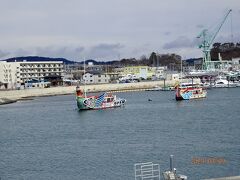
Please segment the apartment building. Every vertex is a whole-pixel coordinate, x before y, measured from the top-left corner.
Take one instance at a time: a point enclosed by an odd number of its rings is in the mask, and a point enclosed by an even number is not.
[[[17,89],[21,87],[44,87],[46,81],[52,81],[56,83],[57,79],[59,81],[63,75],[63,62],[61,61],[46,61],[32,62],[28,61],[16,62],[12,62],[0,61],[0,88],[11,89]]]
[[[19,75],[19,73],[17,73],[17,64],[15,63],[9,63],[5,61],[0,61],[0,89],[15,89],[16,84],[18,80],[17,78]]]

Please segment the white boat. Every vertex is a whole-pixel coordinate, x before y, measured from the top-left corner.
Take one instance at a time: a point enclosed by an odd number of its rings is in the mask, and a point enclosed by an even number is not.
[[[113,95],[108,93],[104,93],[100,95],[96,96],[85,96],[79,86],[77,86],[76,91],[76,96],[77,106],[79,110],[94,110],[110,108],[120,107],[125,105],[126,101],[125,99],[119,98],[118,99],[116,95]]]
[[[235,83],[228,81],[226,77],[220,76],[218,76],[216,80],[214,85],[213,86],[213,87],[218,88],[224,88],[233,87],[237,87],[237,83]]]
[[[210,89],[212,87],[211,83],[207,82],[203,82],[205,83],[200,83],[200,85],[206,89]]]

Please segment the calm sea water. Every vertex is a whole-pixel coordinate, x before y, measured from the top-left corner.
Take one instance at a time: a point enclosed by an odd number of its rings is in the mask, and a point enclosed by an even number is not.
[[[240,175],[240,88],[231,89],[215,89],[209,90],[207,99],[176,102],[174,98],[174,92],[143,92],[119,93],[118,96],[128,99],[124,108],[79,112],[76,108],[75,98],[73,95],[36,98],[32,101],[23,101],[8,105],[0,106],[0,180],[129,180],[134,179],[134,163],[145,162],[160,163],[161,172],[169,169],[169,155],[174,154],[174,163],[179,173],[187,175],[189,179],[196,180],[205,178]],[[192,158],[207,157],[224,158],[226,164],[192,164]],[[154,101],[148,101],[149,97]]]

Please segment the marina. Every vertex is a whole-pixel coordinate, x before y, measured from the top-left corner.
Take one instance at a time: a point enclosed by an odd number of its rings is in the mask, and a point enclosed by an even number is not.
[[[238,88],[215,88],[208,91],[208,98],[188,101],[175,101],[173,91],[131,92],[117,93],[118,96],[127,99],[127,105],[121,108],[92,111],[78,111],[76,106],[75,95],[43,97],[38,97],[31,101],[22,101],[12,104],[0,106],[1,119],[0,134],[0,143],[1,165],[0,173],[2,179],[35,179],[40,177],[45,180],[64,179],[86,179],[90,180],[101,179],[134,179],[133,165],[138,162],[155,162],[160,164],[161,173],[169,168],[169,154],[175,154],[175,166],[179,173],[185,175],[190,179],[206,179],[215,177],[238,176],[240,159],[239,153],[239,103],[240,97]],[[191,161],[196,157],[222,157],[226,163],[222,164],[196,164]]]

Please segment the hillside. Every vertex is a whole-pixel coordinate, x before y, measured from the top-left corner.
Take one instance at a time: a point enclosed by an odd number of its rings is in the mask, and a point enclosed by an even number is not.
[[[69,59],[61,58],[54,58],[48,57],[32,56],[25,56],[23,57],[15,57],[7,59],[1,60],[0,61],[15,62],[20,62],[24,61],[24,60],[33,62],[40,61],[40,62],[43,61],[43,62],[46,61],[63,61],[63,63],[68,65],[69,64],[84,64],[84,61],[79,62],[73,61],[67,60]],[[119,64],[119,61],[97,61],[90,59],[88,60],[86,60],[85,63],[87,64],[91,62],[92,63],[95,65],[106,65]]]
[[[136,65],[161,66],[166,66],[169,68],[174,67],[178,69],[179,69],[182,57],[178,55],[173,53],[171,54],[160,54],[153,52],[152,52],[149,58],[144,55],[138,59],[134,58],[125,58],[120,60],[104,61],[98,61],[90,59],[85,61],[86,65],[90,62],[95,65],[109,65],[114,67],[131,66]],[[224,44],[218,43],[214,43],[210,53],[211,55],[211,59],[214,61],[219,60],[218,54],[220,53],[221,56],[223,60],[230,60],[234,58],[240,57],[240,43],[222,43]],[[39,57],[41,56],[26,56],[24,57],[15,57],[7,59],[1,60],[0,61],[15,62],[21,62],[25,60],[34,62],[35,61],[63,61],[64,64],[84,64],[84,61],[79,62],[73,61],[63,58]],[[193,64],[194,60],[198,61],[202,58],[192,58],[186,63]]]
[[[66,64],[72,64],[76,62],[72,61],[71,61],[64,58],[53,58],[47,57],[31,56],[28,56],[24,57],[15,57],[3,60],[0,61],[15,62],[21,62],[25,60],[28,61],[33,61],[31,62],[40,61],[63,61],[65,65]]]
[[[214,43],[210,53],[211,53],[211,56],[212,60],[219,60],[218,54],[220,53],[221,56],[223,60],[231,60],[232,58],[236,58],[240,57],[240,43],[235,43],[237,44],[231,43],[222,43],[224,44],[218,43]]]
[[[153,65],[154,63],[153,64],[154,59],[158,59],[159,61],[159,65],[162,66],[167,66],[170,64],[180,64],[180,59],[182,58],[178,55],[174,54],[156,54],[154,51],[148,59],[146,56],[142,56],[140,59],[130,58],[125,58],[120,60],[104,61],[97,61],[90,59],[85,61],[86,64],[91,63],[95,65],[110,65],[114,67],[130,66],[137,65]],[[30,56],[27,56],[23,57],[15,57],[3,60],[1,61],[14,62],[21,62],[25,60],[34,62],[35,61],[63,61],[64,64],[84,64],[84,61],[79,62],[73,61],[68,60],[64,58],[54,58],[48,57]]]

